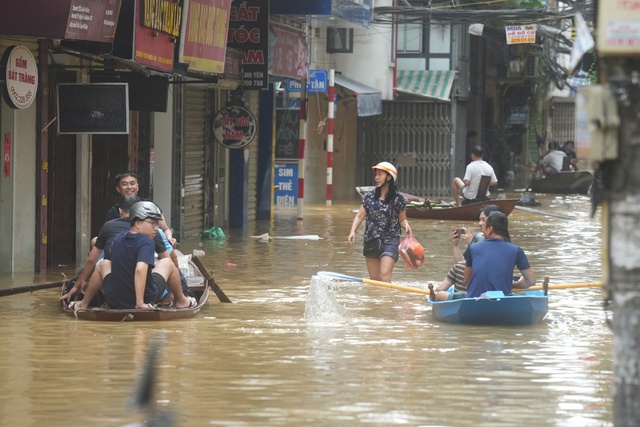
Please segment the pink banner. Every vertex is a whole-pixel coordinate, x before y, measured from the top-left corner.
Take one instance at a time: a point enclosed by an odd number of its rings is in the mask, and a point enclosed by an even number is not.
[[[303,78],[309,78],[309,65],[310,59],[309,46],[304,33],[296,32],[290,30],[277,27],[271,27],[276,37],[273,50],[274,58],[272,67],[270,73],[273,75],[298,79]]]

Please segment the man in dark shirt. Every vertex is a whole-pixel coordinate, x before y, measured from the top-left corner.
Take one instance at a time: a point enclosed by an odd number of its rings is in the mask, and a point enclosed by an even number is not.
[[[181,285],[178,268],[167,258],[155,260],[153,236],[157,235],[158,224],[162,214],[160,210],[153,202],[142,201],[134,204],[130,209],[130,227],[128,231],[120,233],[113,239],[111,247],[111,259],[106,259],[101,262],[92,276],[83,299],[72,303],[68,306],[75,310],[88,308],[90,301],[100,290],[104,286],[109,307],[115,309],[149,309],[151,304],[172,301],[175,309],[190,308],[198,304],[195,299],[184,295]]]
[[[114,238],[121,233],[129,231],[131,224],[129,218],[129,211],[132,206],[140,200],[136,195],[126,195],[119,204],[119,217],[106,222],[101,229],[82,269],[80,274],[72,288],[64,295],[60,298],[71,301],[78,292],[84,292],[104,250],[104,259],[111,259],[111,244]],[[160,234],[158,233],[154,236],[155,250],[159,259],[170,257],[167,248]]]
[[[136,174],[130,171],[126,171],[115,176],[116,190],[122,197],[129,196],[137,196],[139,189],[139,185]],[[168,225],[163,214],[160,224],[160,228],[164,233],[167,239],[174,248],[176,244],[176,240],[173,236],[173,230]],[[107,212],[106,221],[119,218],[118,204],[114,204]],[[151,201],[150,199],[141,197],[140,201]]]

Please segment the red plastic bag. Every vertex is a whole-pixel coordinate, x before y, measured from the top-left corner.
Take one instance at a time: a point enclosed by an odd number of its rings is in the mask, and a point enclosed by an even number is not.
[[[407,269],[416,269],[423,265],[424,259],[424,249],[416,239],[412,236],[408,236],[400,243],[398,249],[399,253],[405,262]]]

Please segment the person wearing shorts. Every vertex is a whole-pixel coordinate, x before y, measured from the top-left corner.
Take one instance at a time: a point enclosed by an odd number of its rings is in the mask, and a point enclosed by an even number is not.
[[[406,199],[396,190],[397,170],[391,163],[381,162],[371,168],[375,170],[374,180],[376,185],[375,190],[366,194],[353,222],[348,238],[348,245],[353,245],[355,238],[355,234],[362,222],[366,220],[365,230],[363,237],[363,250],[370,279],[381,281],[390,282],[393,269],[399,256],[398,246],[403,227],[408,236],[412,235],[406,213]]]
[[[72,303],[69,307],[75,310],[87,307],[89,299],[104,286],[108,306],[113,309],[148,309],[154,304],[163,302],[172,303],[175,308],[190,308],[198,304],[195,299],[184,295],[180,281],[179,271],[170,258],[155,260],[155,245],[152,239],[157,233],[159,220],[163,217],[160,210],[153,202],[147,201],[136,202],[131,208],[129,215],[131,222],[130,230],[122,233],[113,239],[111,246],[111,260],[106,259],[97,266],[96,274],[92,275],[83,300]]]

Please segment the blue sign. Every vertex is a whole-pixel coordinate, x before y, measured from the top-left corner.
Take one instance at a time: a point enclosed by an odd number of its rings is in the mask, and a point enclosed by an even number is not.
[[[328,90],[328,78],[326,70],[309,70],[309,80],[307,83],[307,93],[326,93]],[[299,80],[287,80],[286,85],[286,90],[289,92],[301,92],[301,84]]]
[[[300,110],[301,108],[301,102],[299,98],[297,99],[290,99],[289,101],[288,108],[291,109],[296,110]]]
[[[290,208],[295,207],[297,203],[298,185],[298,162],[292,162],[290,163],[276,163],[274,169],[274,182],[275,186],[274,197],[274,206],[282,208]]]

